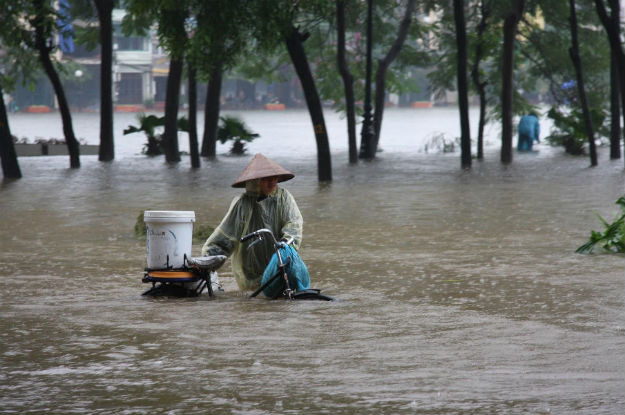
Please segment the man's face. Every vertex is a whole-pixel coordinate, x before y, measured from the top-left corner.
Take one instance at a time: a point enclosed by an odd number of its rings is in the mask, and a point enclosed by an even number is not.
[[[273,192],[275,189],[277,185],[278,181],[278,177],[275,176],[273,177],[264,178],[260,179],[260,191],[261,195],[266,196]]]

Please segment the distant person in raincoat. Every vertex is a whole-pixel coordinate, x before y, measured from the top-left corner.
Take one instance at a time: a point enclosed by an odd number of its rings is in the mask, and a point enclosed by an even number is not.
[[[518,140],[517,151],[532,151],[534,141],[539,142],[540,130],[538,117],[535,113],[531,113],[522,117],[519,122],[518,129]]]
[[[261,154],[256,155],[231,186],[237,188],[245,188],[245,193],[234,199],[226,215],[205,243],[201,251],[202,255],[221,255],[232,256],[232,269],[240,290],[255,290],[259,288],[263,274],[275,251],[268,237],[248,248],[249,244],[240,243],[240,237],[265,227],[272,231],[276,239],[289,242],[296,251],[301,244],[303,227],[303,218],[293,197],[286,189],[280,188],[277,184],[294,178],[294,174]],[[308,285],[299,288],[307,289]]]

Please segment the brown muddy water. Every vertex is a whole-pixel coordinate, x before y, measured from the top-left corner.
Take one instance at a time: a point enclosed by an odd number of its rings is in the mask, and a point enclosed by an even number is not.
[[[174,168],[136,154],[141,146],[124,148],[114,163],[100,163],[95,156],[82,157],[82,168],[70,171],[66,157],[20,158],[23,180],[1,182],[0,191],[0,414],[200,414],[625,414],[625,255],[574,254],[593,229],[602,229],[595,212],[610,220],[617,211],[616,199],[625,193],[624,161],[608,161],[606,149],[601,149],[598,168],[589,168],[587,158],[572,158],[542,144],[533,154],[516,154],[513,165],[501,167],[496,145],[469,171],[460,171],[458,154],[423,154],[407,132],[398,145],[388,142],[378,160],[349,167],[342,149],[333,157],[334,181],[329,185],[318,185],[314,144],[292,157],[278,141],[253,147],[296,173],[296,178],[284,184],[297,200],[305,220],[302,255],[311,272],[312,286],[340,300],[335,302],[290,302],[249,299],[236,289],[229,262],[219,271],[226,292],[213,299],[150,299],[141,296],[146,242],[133,236],[134,221],[142,210],[194,210],[198,224],[216,225],[239,190],[228,187],[250,159],[224,156],[191,172],[187,158]],[[282,129],[295,136],[311,127],[305,113]],[[278,129],[280,118],[257,127]],[[388,130],[412,131],[412,125],[396,125]],[[201,243],[194,242],[194,254],[199,254]]]

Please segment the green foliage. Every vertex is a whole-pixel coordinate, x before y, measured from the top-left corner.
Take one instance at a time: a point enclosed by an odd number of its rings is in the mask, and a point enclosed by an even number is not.
[[[569,19],[570,11],[567,2],[549,0],[541,3],[541,9],[544,20],[543,24],[524,25],[520,34],[522,41],[520,49],[523,65],[521,75],[534,79],[535,83],[540,82],[541,93],[547,94],[558,106],[571,105],[578,106],[577,88],[563,88],[563,83],[576,80],[576,74],[568,51],[571,46],[570,23]],[[601,27],[593,2],[578,1],[576,9],[578,17],[579,52],[582,63],[586,92],[590,107],[605,108],[610,102],[604,97],[609,96],[610,51],[605,32],[596,29]],[[527,90],[531,90],[528,86],[522,85]]]
[[[98,17],[94,2],[96,0],[71,0],[70,5],[70,15],[78,21],[73,21],[73,34],[75,43],[82,45],[88,50],[91,51],[100,45],[100,31],[98,21]]]
[[[606,229],[602,232],[592,230],[589,241],[579,247],[576,251],[578,253],[591,253],[598,244],[603,250],[610,252],[625,253],[625,195],[615,202],[620,206],[621,212],[620,218],[617,214],[613,223],[609,223],[599,215],[597,214],[598,218]]]
[[[34,43],[34,37],[28,20],[23,17],[28,14],[33,14],[32,3],[24,0],[0,0],[0,50],[0,84],[5,92],[11,93],[18,83],[34,88],[38,74],[41,69]]]
[[[144,146],[142,153],[150,156],[154,156],[163,154],[162,141],[161,134],[157,133],[157,129],[164,127],[165,120],[165,116],[147,115],[141,113],[136,116],[140,126],[129,125],[123,132],[124,135],[141,132],[145,133],[147,138],[147,142]],[[187,117],[180,117],[178,120],[178,129],[185,132],[189,132],[189,123]]]
[[[213,232],[215,228],[209,225],[203,224],[205,225],[199,225],[195,231],[194,229],[193,236],[193,240],[197,242],[203,242],[207,240],[208,238]]]
[[[247,54],[254,45],[250,34],[255,17],[251,10],[254,3],[246,0],[190,0],[190,14],[192,18],[187,21],[187,29],[190,34],[187,49],[187,57],[199,71],[201,78],[209,73],[214,62],[218,61],[225,70],[230,69],[245,53],[247,61]]]
[[[134,233],[137,238],[141,238],[146,236],[147,232],[146,225],[144,221],[144,211],[141,211],[137,218],[136,222],[133,229],[134,229]]]
[[[245,147],[245,142],[251,142],[260,135],[252,132],[241,119],[235,116],[222,116],[220,119],[220,124],[218,128],[217,139],[223,144],[230,140],[234,142],[230,151],[231,154],[240,155],[244,154],[246,150]]]
[[[325,20],[314,26],[307,26],[312,36],[306,43],[306,48],[315,69],[315,79],[322,99],[333,104],[334,110],[345,111],[345,93],[337,65],[337,33],[334,6]],[[388,94],[403,94],[420,92],[419,78],[422,70],[432,63],[431,54],[427,40],[434,28],[424,20],[413,16],[407,37],[397,57],[387,69],[385,87]],[[345,0],[346,22],[346,62],[354,78],[353,88],[357,114],[363,112],[362,104],[365,94],[366,26],[367,2]],[[374,2],[372,76],[376,74],[378,62],[388,53],[397,36],[398,27],[406,9],[406,1],[394,1],[383,0]],[[428,5],[423,2],[421,12],[426,13]]]
[[[574,109],[567,114],[563,113],[554,106],[548,111],[548,117],[553,120],[553,127],[550,135],[546,137],[547,142],[553,146],[563,146],[568,154],[577,155],[581,155],[585,153],[585,146],[588,141],[583,114],[581,109]],[[603,125],[606,120],[606,112],[594,108],[590,109],[593,126],[597,134],[605,136],[607,127]]]

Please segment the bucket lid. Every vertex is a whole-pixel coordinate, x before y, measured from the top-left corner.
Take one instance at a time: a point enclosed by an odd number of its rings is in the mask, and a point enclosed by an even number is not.
[[[195,211],[144,211],[144,218],[157,218],[161,219],[168,218],[174,218],[195,219]]]

